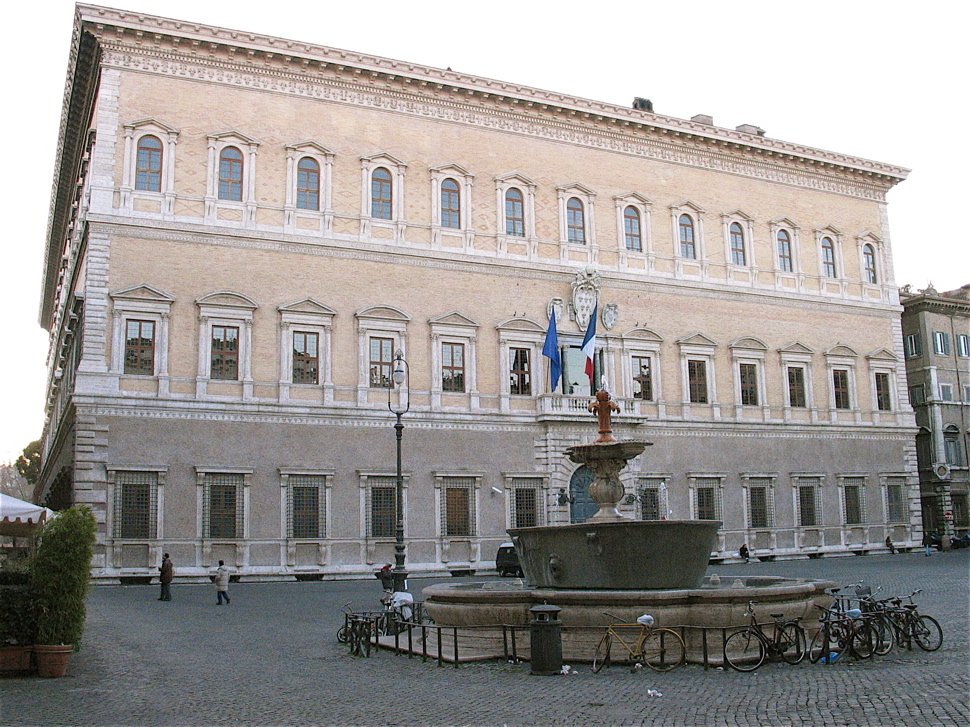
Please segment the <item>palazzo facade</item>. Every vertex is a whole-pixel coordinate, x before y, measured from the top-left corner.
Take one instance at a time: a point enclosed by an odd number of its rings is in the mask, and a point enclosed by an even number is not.
[[[922,539],[913,411],[907,399],[898,289],[895,285],[885,197],[907,169],[769,138],[755,125],[724,129],[702,114],[688,121],[660,115],[641,99],[631,108],[321,46],[84,5],[78,7],[59,144],[40,320],[51,336],[43,476],[37,494],[55,506],[90,503],[100,523],[95,575],[104,579],[151,575],[167,550],[181,575],[203,575],[221,558],[248,579],[363,575],[393,559],[395,460],[392,371],[398,351],[407,360],[410,409],[404,416],[404,516],[409,570],[425,572],[488,569],[508,527],[583,521],[589,515],[588,472],[569,463],[563,450],[597,437],[581,345],[591,314],[597,313],[596,373],[618,400],[615,434],[653,443],[625,472],[623,510],[633,518],[722,519],[715,559],[735,557],[742,543],[763,558],[878,551],[888,534],[900,546]],[[553,391],[542,351],[555,310],[564,381]]]

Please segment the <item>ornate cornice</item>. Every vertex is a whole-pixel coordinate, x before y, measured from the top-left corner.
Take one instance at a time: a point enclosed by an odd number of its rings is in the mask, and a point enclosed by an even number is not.
[[[99,37],[106,52],[104,64],[121,68],[301,96],[419,116],[592,147],[870,199],[883,200],[886,191],[909,174],[904,168],[746,133],[495,80],[316,45],[91,6],[78,6],[81,19]]]

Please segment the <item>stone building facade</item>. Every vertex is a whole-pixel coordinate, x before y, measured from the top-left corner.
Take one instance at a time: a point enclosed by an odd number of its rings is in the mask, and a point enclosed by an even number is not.
[[[715,558],[734,557],[743,542],[763,558],[866,551],[921,539],[913,412],[907,402],[899,312],[884,195],[908,170],[769,138],[758,127],[720,128],[704,115],[686,121],[654,113],[646,103],[627,108],[369,55],[94,7],[78,6],[59,148],[40,320],[51,335],[49,400],[40,495],[55,505],[89,502],[101,523],[96,570],[105,579],[151,574],[165,549],[182,575],[201,574],[221,557],[249,578],[367,574],[393,554],[394,418],[387,408],[396,353],[408,361],[410,411],[404,416],[405,522],[409,567],[416,572],[488,568],[508,527],[583,520],[588,514],[588,472],[573,468],[562,452],[597,436],[580,347],[590,316],[597,313],[596,379],[605,381],[620,403],[617,434],[654,443],[626,472],[624,510],[633,517],[724,520]],[[554,309],[565,371],[563,384],[552,391],[543,346]]]
[[[967,457],[970,432],[970,284],[952,291],[939,293],[932,286],[914,293],[907,286],[902,289],[904,351],[910,398],[918,423],[917,449],[923,521],[927,529],[951,536],[965,534],[970,528],[968,497],[970,490],[970,471]]]

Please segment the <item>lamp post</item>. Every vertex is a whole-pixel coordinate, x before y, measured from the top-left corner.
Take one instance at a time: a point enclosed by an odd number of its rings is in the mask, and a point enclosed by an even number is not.
[[[404,494],[402,463],[402,438],[404,426],[401,418],[410,408],[409,390],[405,396],[405,385],[408,381],[408,365],[400,349],[395,355],[392,385],[388,390],[388,408],[396,417],[395,429],[396,435],[396,519],[395,542],[395,566],[392,572],[394,592],[405,592],[408,573],[405,567],[404,510],[403,504]],[[392,396],[394,387],[398,389],[397,407],[393,406]]]

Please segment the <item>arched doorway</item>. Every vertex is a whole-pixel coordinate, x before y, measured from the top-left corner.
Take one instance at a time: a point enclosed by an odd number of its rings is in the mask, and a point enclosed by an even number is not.
[[[569,489],[571,502],[570,509],[570,523],[583,523],[596,514],[599,508],[598,504],[590,498],[589,487],[595,479],[595,475],[586,465],[582,465],[574,471],[571,477]]]

